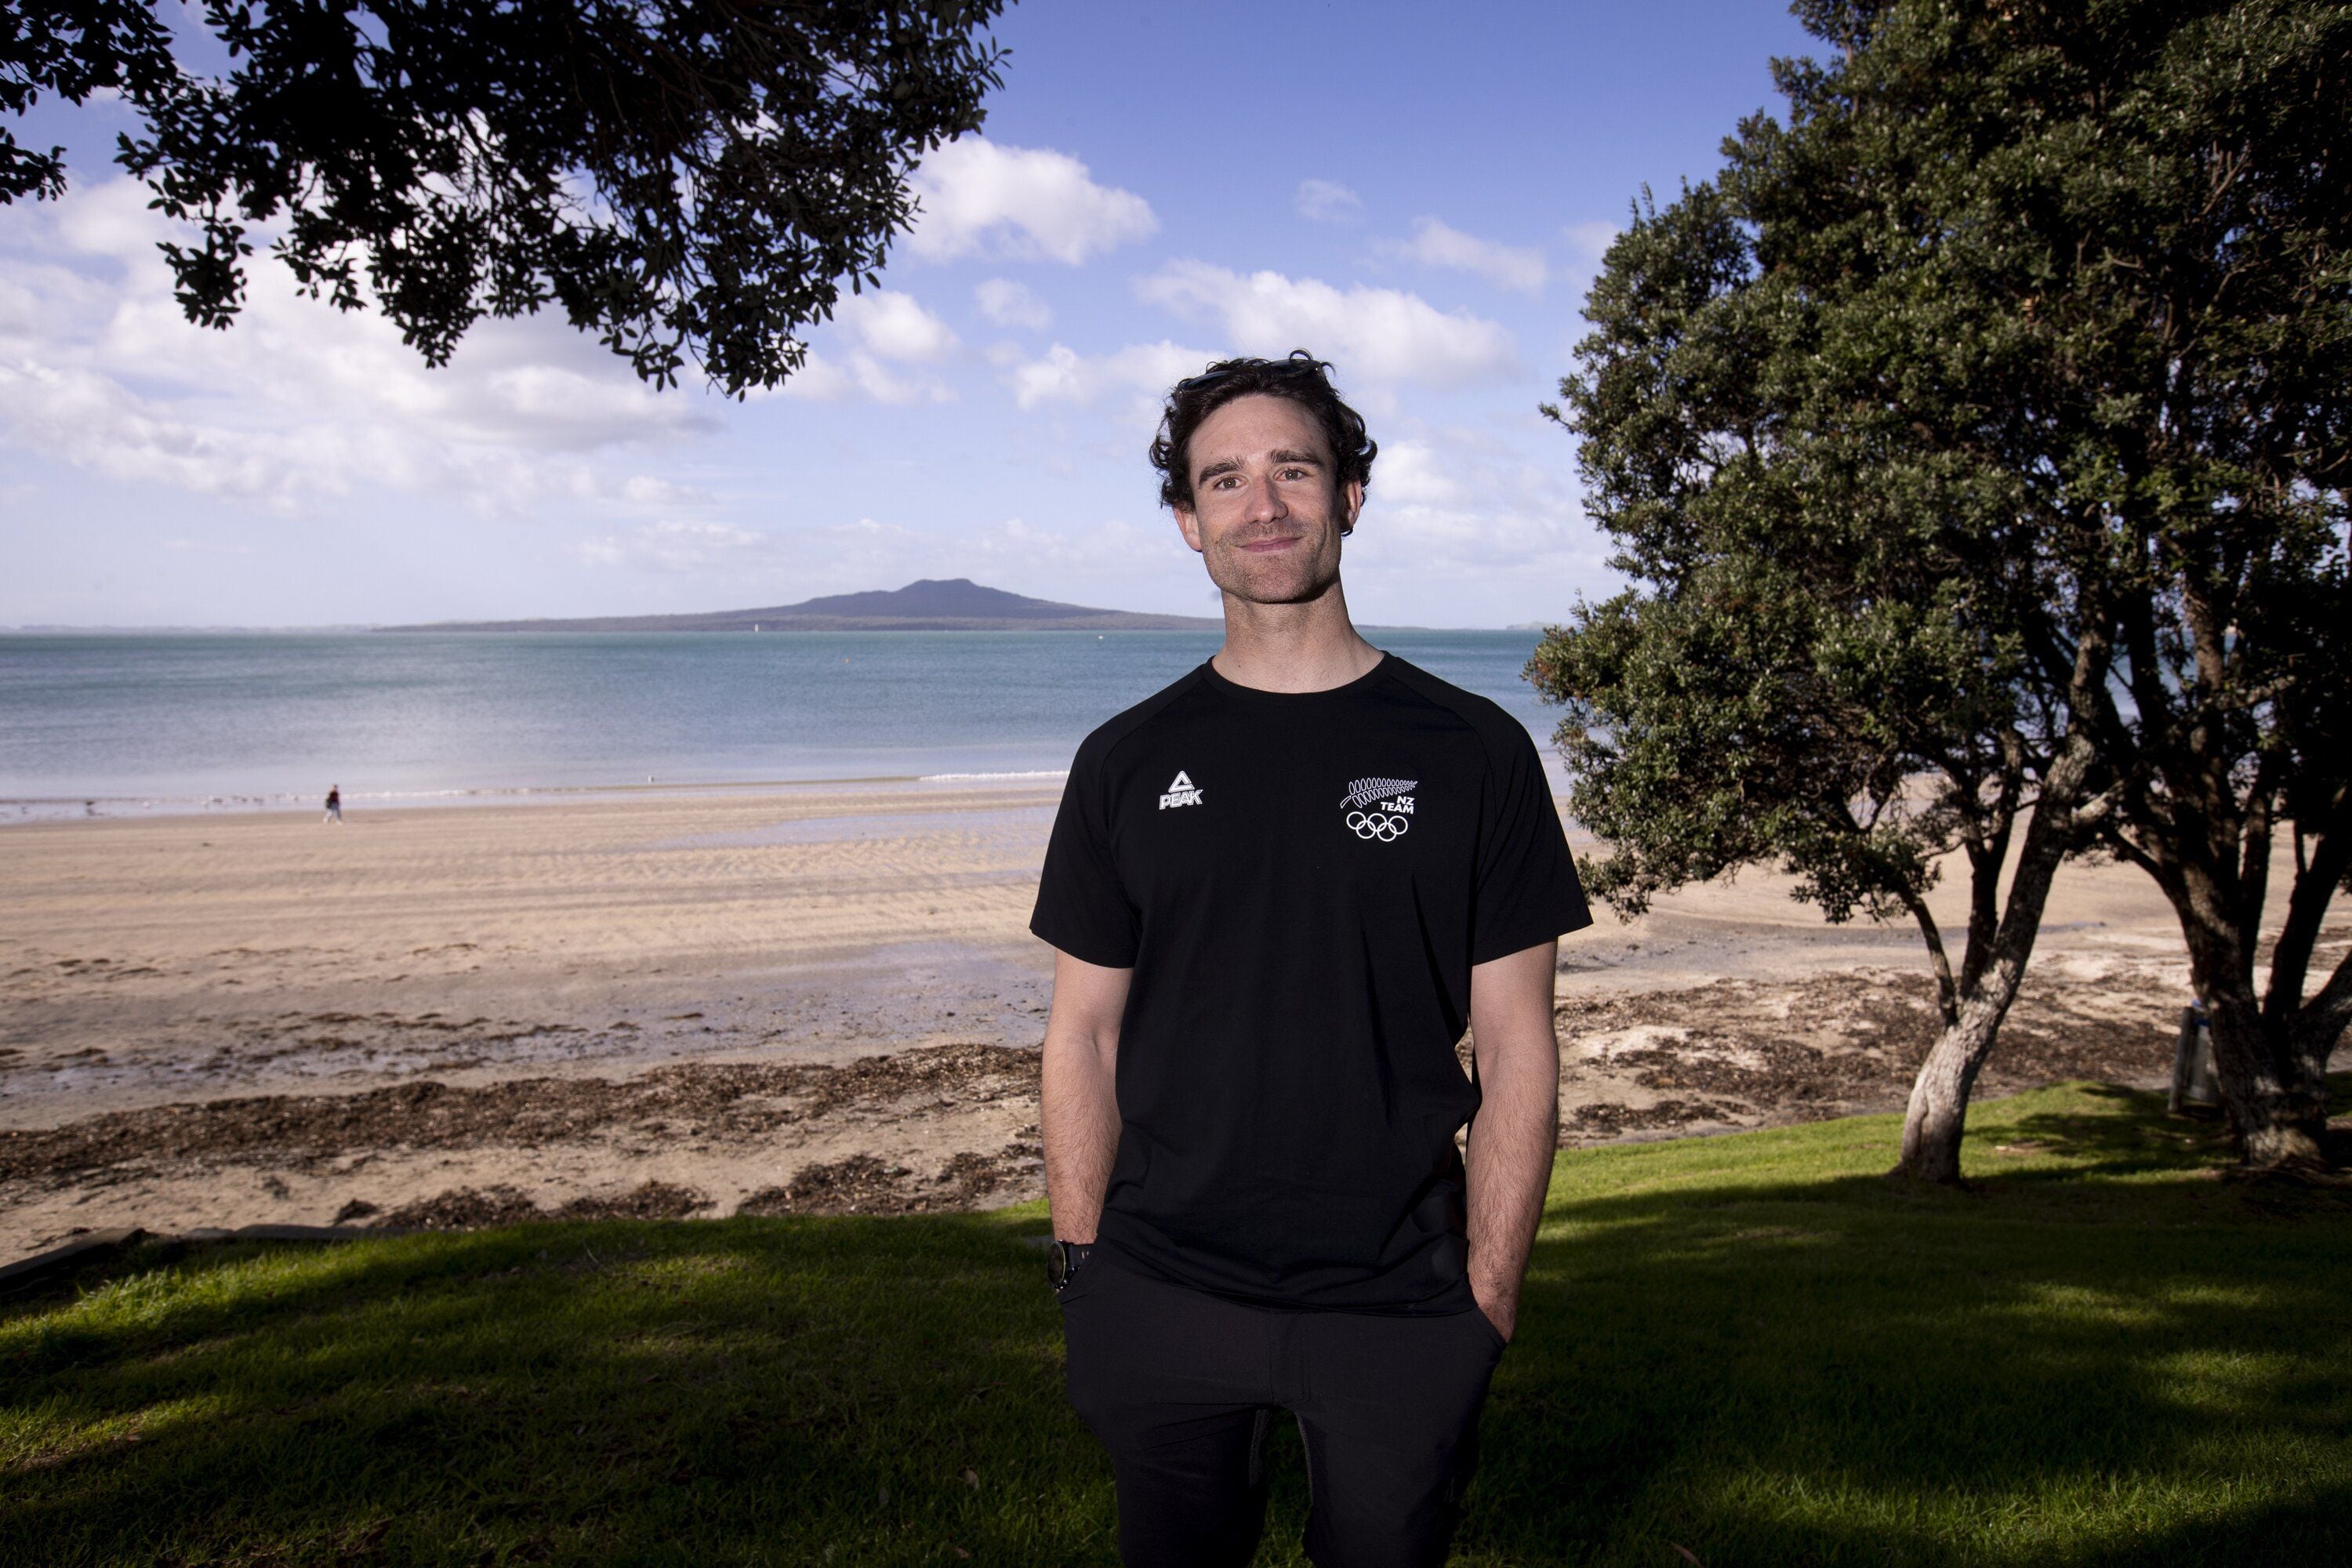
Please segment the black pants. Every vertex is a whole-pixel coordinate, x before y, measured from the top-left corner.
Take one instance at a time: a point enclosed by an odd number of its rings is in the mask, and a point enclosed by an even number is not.
[[[1480,1310],[1423,1318],[1263,1310],[1148,1279],[1098,1248],[1062,1295],[1071,1404],[1109,1450],[1116,1473],[1121,1559],[1128,1568],[1214,1568],[1248,1563],[1263,1530],[1265,1496],[1263,1448],[1276,1411],[1293,1412],[1305,1447],[1312,1505],[1304,1548],[1319,1568],[1442,1564],[1476,1458],[1476,1418],[1504,1342]]]

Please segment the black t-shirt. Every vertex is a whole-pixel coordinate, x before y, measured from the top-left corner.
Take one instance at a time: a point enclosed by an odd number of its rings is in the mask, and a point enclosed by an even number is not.
[[[1286,695],[1236,686],[1206,664],[1089,735],[1076,754],[1051,838],[1031,930],[1077,960],[1134,971],[1118,1043],[1115,1087],[1123,1124],[1098,1237],[1138,1266],[1198,1289],[1271,1305],[1392,1312],[1444,1312],[1468,1307],[1463,1165],[1453,1138],[1480,1100],[1454,1055],[1468,1021],[1471,967],[1587,925],[1591,919],[1535,748],[1526,731],[1495,704],[1388,655],[1367,675],[1329,691]]]

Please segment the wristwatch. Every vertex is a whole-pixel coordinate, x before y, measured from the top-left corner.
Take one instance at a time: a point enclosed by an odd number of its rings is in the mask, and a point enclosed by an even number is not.
[[[1056,1239],[1048,1247],[1046,1257],[1047,1279],[1057,1293],[1066,1287],[1081,1268],[1093,1248],[1093,1244],[1080,1244]]]

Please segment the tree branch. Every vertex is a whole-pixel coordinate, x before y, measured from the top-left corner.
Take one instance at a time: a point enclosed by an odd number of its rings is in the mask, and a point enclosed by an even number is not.
[[[2352,861],[2352,800],[2340,786],[2328,821],[2310,849],[2307,863],[2298,868],[2291,889],[2286,916],[2274,944],[2263,1007],[2265,1020],[2276,1024],[2294,1016],[2305,1007],[2302,994],[2312,955],[2327,910]]]
[[[2297,1047],[2315,1073],[2324,1073],[2336,1047],[2352,1023],[2352,951],[2348,951],[2335,969],[2328,982],[2295,1014],[2294,1037]]]
[[[2266,899],[2278,789],[2279,753],[2275,749],[2263,752],[2256,766],[2256,776],[2249,791],[2243,814],[2236,888],[2238,935],[2241,947],[2251,953],[2259,944],[2261,918]]]
[[[1957,1026],[1959,1016],[1957,987],[1937,923],[1922,898],[1906,889],[1902,900],[1919,927],[1936,976],[1939,1016],[1946,1029]]]

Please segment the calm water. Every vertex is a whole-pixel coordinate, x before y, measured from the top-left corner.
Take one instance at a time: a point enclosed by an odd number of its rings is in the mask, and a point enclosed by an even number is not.
[[[1213,633],[896,633],[746,634],[89,636],[0,636],[0,818],[312,802],[334,781],[353,803],[458,799],[487,793],[640,785],[1059,771],[1087,729],[1177,678],[1214,649]],[[1371,640],[1451,681],[1496,699],[1540,735],[1552,722],[1519,674],[1537,639],[1534,632],[1386,632]]]

